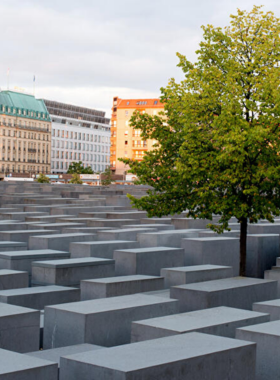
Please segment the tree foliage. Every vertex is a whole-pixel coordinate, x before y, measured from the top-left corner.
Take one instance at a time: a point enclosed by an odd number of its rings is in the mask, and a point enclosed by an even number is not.
[[[75,174],[73,173],[80,174],[93,174],[93,171],[91,167],[84,167],[82,161],[78,161],[80,162],[71,162],[71,163],[68,168],[67,174]]]
[[[109,167],[107,167],[105,171],[104,170],[103,174],[100,174],[100,175],[102,179],[101,178],[101,183],[103,186],[107,186],[111,184],[112,182],[112,173]]]
[[[240,273],[244,276],[246,267],[246,245],[247,221],[254,223],[261,219],[272,221],[274,216],[279,215],[280,201],[280,141],[279,136],[280,114],[280,74],[279,70],[280,52],[280,21],[270,12],[264,13],[260,7],[255,6],[251,12],[238,10],[236,15],[232,15],[230,25],[223,29],[208,25],[203,28],[204,34],[197,55],[197,63],[192,63],[184,56],[178,53],[179,65],[184,73],[185,79],[178,84],[172,78],[167,87],[161,89],[162,93],[161,101],[165,104],[165,115],[160,117],[136,113],[130,122],[133,127],[141,130],[142,139],[158,139],[158,146],[146,155],[141,163],[124,159],[143,184],[148,184],[154,186],[142,200],[129,196],[136,207],[148,211],[149,216],[160,216],[188,210],[188,215],[195,218],[212,219],[213,214],[220,215],[219,227],[211,224],[211,228],[220,232],[228,228],[228,222],[233,215],[237,218],[241,226],[240,251]]]
[[[38,183],[48,183],[50,182],[50,178],[45,175],[42,173],[40,173],[36,180]]]
[[[69,183],[76,184],[82,184],[83,182],[80,178],[79,174],[75,173],[72,175],[71,181],[70,179]]]

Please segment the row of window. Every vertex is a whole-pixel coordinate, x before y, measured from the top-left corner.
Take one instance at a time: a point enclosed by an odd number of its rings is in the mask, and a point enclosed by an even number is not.
[[[43,166],[25,165],[16,165],[6,164],[2,164],[1,167],[1,172],[4,173],[10,174],[11,173],[24,173],[28,172],[37,173],[49,173],[50,171],[48,167],[47,166]]]
[[[57,152],[52,151],[52,159],[61,159],[78,160],[96,162],[109,162],[109,156],[98,155],[94,154],[78,153],[74,152],[56,151]]]
[[[105,136],[96,135],[78,132],[68,131],[66,130],[52,129],[52,136],[55,137],[67,138],[71,139],[87,141],[93,142],[104,143],[110,143],[110,138]]]
[[[42,138],[42,140],[49,140],[49,135],[47,134],[42,134],[42,135],[38,133],[39,134],[33,133],[20,131],[12,130],[7,129],[9,130],[2,129],[2,135],[4,136],[20,138],[34,139],[41,140],[41,136]]]
[[[103,146],[90,144],[80,143],[69,141],[71,142],[66,141],[56,140],[52,140],[52,148],[72,149],[77,150],[100,152],[105,153],[109,153],[109,146]]]
[[[33,122],[35,121],[19,120],[16,124],[16,119],[8,119],[1,117],[0,119],[1,125],[6,126],[12,127],[38,128],[46,131],[47,133],[48,129],[48,124]]]
[[[51,166],[52,172],[59,171],[57,170],[67,171],[70,164],[70,162],[52,162]],[[84,166],[91,167],[94,172],[103,172],[106,168],[108,165],[97,164],[94,164],[90,165],[86,165]]]
[[[46,119],[48,118],[48,114],[46,113],[35,111],[28,110],[19,108],[4,106],[3,104],[1,107],[2,112],[12,113],[15,114],[27,116]]]

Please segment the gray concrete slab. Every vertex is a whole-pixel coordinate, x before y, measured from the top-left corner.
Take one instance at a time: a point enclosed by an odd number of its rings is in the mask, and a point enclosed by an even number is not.
[[[63,305],[56,305],[45,308],[44,349],[54,348],[76,344],[89,343],[107,347],[124,344],[130,342],[130,336],[131,322],[137,320],[178,313],[178,301],[139,294],[70,303]]]
[[[40,312],[32,309],[1,303],[0,304],[0,348],[12,351],[23,353],[39,349],[40,316]]]
[[[182,218],[172,218],[172,223],[175,227],[177,229],[206,229],[206,227],[209,223],[213,223],[213,221],[205,219],[196,219],[184,217]]]
[[[115,261],[110,259],[98,258],[91,258],[78,258],[57,260],[41,261],[32,263],[32,284],[39,285],[50,285],[73,286],[80,286],[80,281],[86,279],[92,279],[115,276]]]
[[[239,239],[235,238],[217,237],[211,237],[207,238],[190,238],[181,240],[181,246],[185,252],[185,257],[184,264],[187,266],[194,265],[198,265],[211,264],[216,265],[231,266],[233,269],[233,273],[236,277],[239,273],[240,249],[239,244],[240,246]]]
[[[118,250],[114,251],[113,257],[115,261],[116,276],[140,274],[158,276],[160,275],[161,268],[170,267],[176,267],[184,265],[184,253],[183,249],[178,248],[164,247],[152,247],[150,248],[136,248],[132,249]]]
[[[0,379],[3,380],[57,380],[58,367],[56,363],[51,363],[51,362],[21,354],[6,350],[0,349]]]
[[[190,333],[121,346],[89,353],[80,354],[64,357],[61,361],[61,380],[70,380],[113,379],[128,380],[132,379],[143,380],[153,379],[164,380],[174,379],[179,380],[200,380],[204,379],[211,380],[255,380],[255,364],[256,346],[252,343],[216,336],[198,333]]]
[[[200,265],[179,267],[169,268],[163,268],[160,273],[163,278],[164,276],[165,288],[169,288],[173,286],[201,282],[233,277],[233,271],[232,267],[213,265],[208,264],[204,265]]]
[[[85,280],[81,281],[81,300],[88,300],[93,299],[113,297],[132,294],[141,293],[151,291],[162,290],[164,287],[164,280],[162,277],[141,275],[132,275],[130,276],[122,276],[106,278],[102,278],[94,280]]]
[[[145,232],[153,232],[157,230],[153,228],[141,228],[141,225],[139,225],[139,228],[118,229],[107,231],[102,231],[98,232],[98,239],[99,241],[110,240],[117,240],[136,241],[139,233],[140,234],[141,234]]]
[[[248,310],[252,310],[253,303],[262,301],[275,299],[277,295],[277,282],[275,281],[242,277],[234,277],[234,278],[215,280],[192,284],[183,285],[172,287],[170,293],[171,298],[178,299],[180,304],[180,311],[183,312],[198,310],[214,307],[223,306],[234,307]]]
[[[157,247],[161,246],[181,248],[181,239],[186,238],[191,238],[198,237],[198,233],[202,230],[198,229],[189,229],[185,230],[163,231],[154,232],[148,230],[147,233],[142,232],[136,237],[139,242],[141,247],[145,248],[146,247]]]
[[[264,278],[264,272],[269,269],[276,264],[276,260],[280,253],[279,248],[280,240],[278,234],[261,234],[257,235],[247,234],[247,243],[246,266],[246,277]]]
[[[48,250],[41,249],[43,250],[28,250],[24,251],[18,250],[19,251],[0,252],[0,269],[9,269],[14,270],[27,271],[31,276],[32,268],[32,261],[40,261],[70,258],[70,253],[63,251],[52,250]]]
[[[80,290],[75,288],[66,287],[58,286],[43,286],[41,287],[33,287],[29,288],[17,289],[6,290],[0,291],[0,302],[39,310],[44,309],[45,306],[50,305],[60,304],[72,302],[76,302],[80,300]]]
[[[137,248],[139,247],[139,243],[135,241],[111,240],[107,241],[96,241],[92,242],[72,243],[70,245],[71,258],[86,257],[101,257],[111,259],[113,259],[113,254],[115,250],[124,249]]]
[[[61,234],[43,235],[33,236],[29,238],[29,249],[37,250],[40,249],[51,249],[65,251],[69,251],[70,243],[77,242],[93,241],[97,239],[95,234],[79,233],[71,233],[69,234]]]
[[[39,227],[37,228],[39,229],[32,230],[28,230],[8,231],[1,231],[0,234],[0,241],[6,241],[23,242],[27,244],[28,246],[29,239],[30,238],[28,237],[45,234],[43,235],[49,235],[57,233],[57,231],[48,229],[44,230],[45,229],[41,229],[40,225],[34,225]]]
[[[236,328],[262,323],[269,322],[270,320],[270,315],[268,314],[233,308],[225,307],[218,307],[209,309],[202,310],[162,317],[149,319],[132,323],[131,336],[131,341],[132,343],[169,336],[194,332],[198,332],[222,336],[231,338],[235,338],[235,334]]]
[[[257,344],[256,366],[256,380],[275,380],[279,378],[280,368],[280,321],[272,321],[274,322],[264,323],[247,327],[243,327],[236,330],[236,338],[241,339],[245,341],[253,342]]]
[[[0,254],[1,252],[14,251],[15,249],[26,250],[27,250],[27,244],[23,242],[7,241],[0,241]]]
[[[256,311],[270,314],[270,319],[271,321],[280,320],[280,299],[273,299],[268,301],[258,302],[253,304],[253,310]]]
[[[142,228],[153,228],[157,230],[158,231],[173,230],[176,228],[172,225],[164,224],[134,224],[132,225],[123,225],[119,228],[125,229],[130,228],[137,228],[141,227]]]
[[[28,287],[29,283],[29,273],[25,271],[18,271],[6,269],[0,269],[0,290],[23,288]]]
[[[97,219],[95,220],[91,219],[93,220],[87,222],[87,226],[90,227],[109,227],[120,228],[122,225],[126,224],[125,225],[135,224],[136,221],[133,219]]]

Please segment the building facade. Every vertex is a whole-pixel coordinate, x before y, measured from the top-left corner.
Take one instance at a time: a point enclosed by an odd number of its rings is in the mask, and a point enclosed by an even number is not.
[[[122,162],[118,161],[119,158],[128,158],[140,161],[143,159],[145,152],[151,150],[155,142],[151,140],[143,141],[140,136],[140,130],[136,130],[131,127],[129,122],[132,115],[135,110],[146,113],[150,115],[155,115],[164,110],[164,106],[159,99],[121,99],[116,96],[113,101],[111,124],[111,148],[110,167],[113,173],[123,176],[128,169]]]
[[[0,172],[4,175],[8,175],[11,173],[28,173],[32,174],[41,173],[50,173],[51,141],[51,119],[42,99],[37,99],[32,95],[10,91],[0,91]]]
[[[47,100],[44,100],[52,121],[52,136],[51,159],[51,172],[59,174],[66,173],[71,162],[82,161],[85,167],[91,167],[94,172],[103,172],[110,164],[110,120],[105,117],[105,112],[95,110]]]

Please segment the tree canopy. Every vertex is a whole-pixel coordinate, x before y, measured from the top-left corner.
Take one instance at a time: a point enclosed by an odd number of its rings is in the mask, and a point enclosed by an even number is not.
[[[69,183],[74,184],[82,184],[83,182],[80,178],[79,174],[75,173],[74,173],[70,181],[69,182]]]
[[[131,126],[141,130],[142,139],[156,139],[158,143],[155,149],[146,154],[142,162],[124,159],[141,182],[153,186],[146,196],[140,199],[129,196],[136,207],[148,211],[148,216],[161,216],[188,210],[188,216],[212,220],[212,214],[220,215],[219,227],[211,224],[211,228],[220,232],[228,228],[228,223],[231,217],[235,216],[241,225],[240,252],[240,274],[244,275],[246,271],[246,245],[247,223],[255,223],[262,218],[272,221],[274,216],[279,215],[280,203],[280,141],[279,137],[280,113],[280,77],[279,73],[280,49],[280,20],[271,12],[264,13],[261,7],[256,6],[249,12],[238,10],[236,15],[232,15],[230,25],[223,29],[208,25],[203,27],[203,39],[197,52],[197,61],[192,63],[179,53],[179,66],[183,70],[185,78],[178,84],[172,78],[167,87],[161,89],[161,100],[165,105],[165,114],[160,116],[135,113],[131,120]]]
[[[101,183],[103,186],[107,186],[111,184],[112,182],[112,173],[109,167],[108,166],[102,174],[100,174],[101,179]]]
[[[93,171],[91,167],[84,167],[82,161],[78,161],[80,162],[71,162],[71,163],[68,168],[67,174],[93,174]]]
[[[50,178],[45,175],[41,173],[40,173],[36,180],[38,183],[48,183],[50,182]]]

